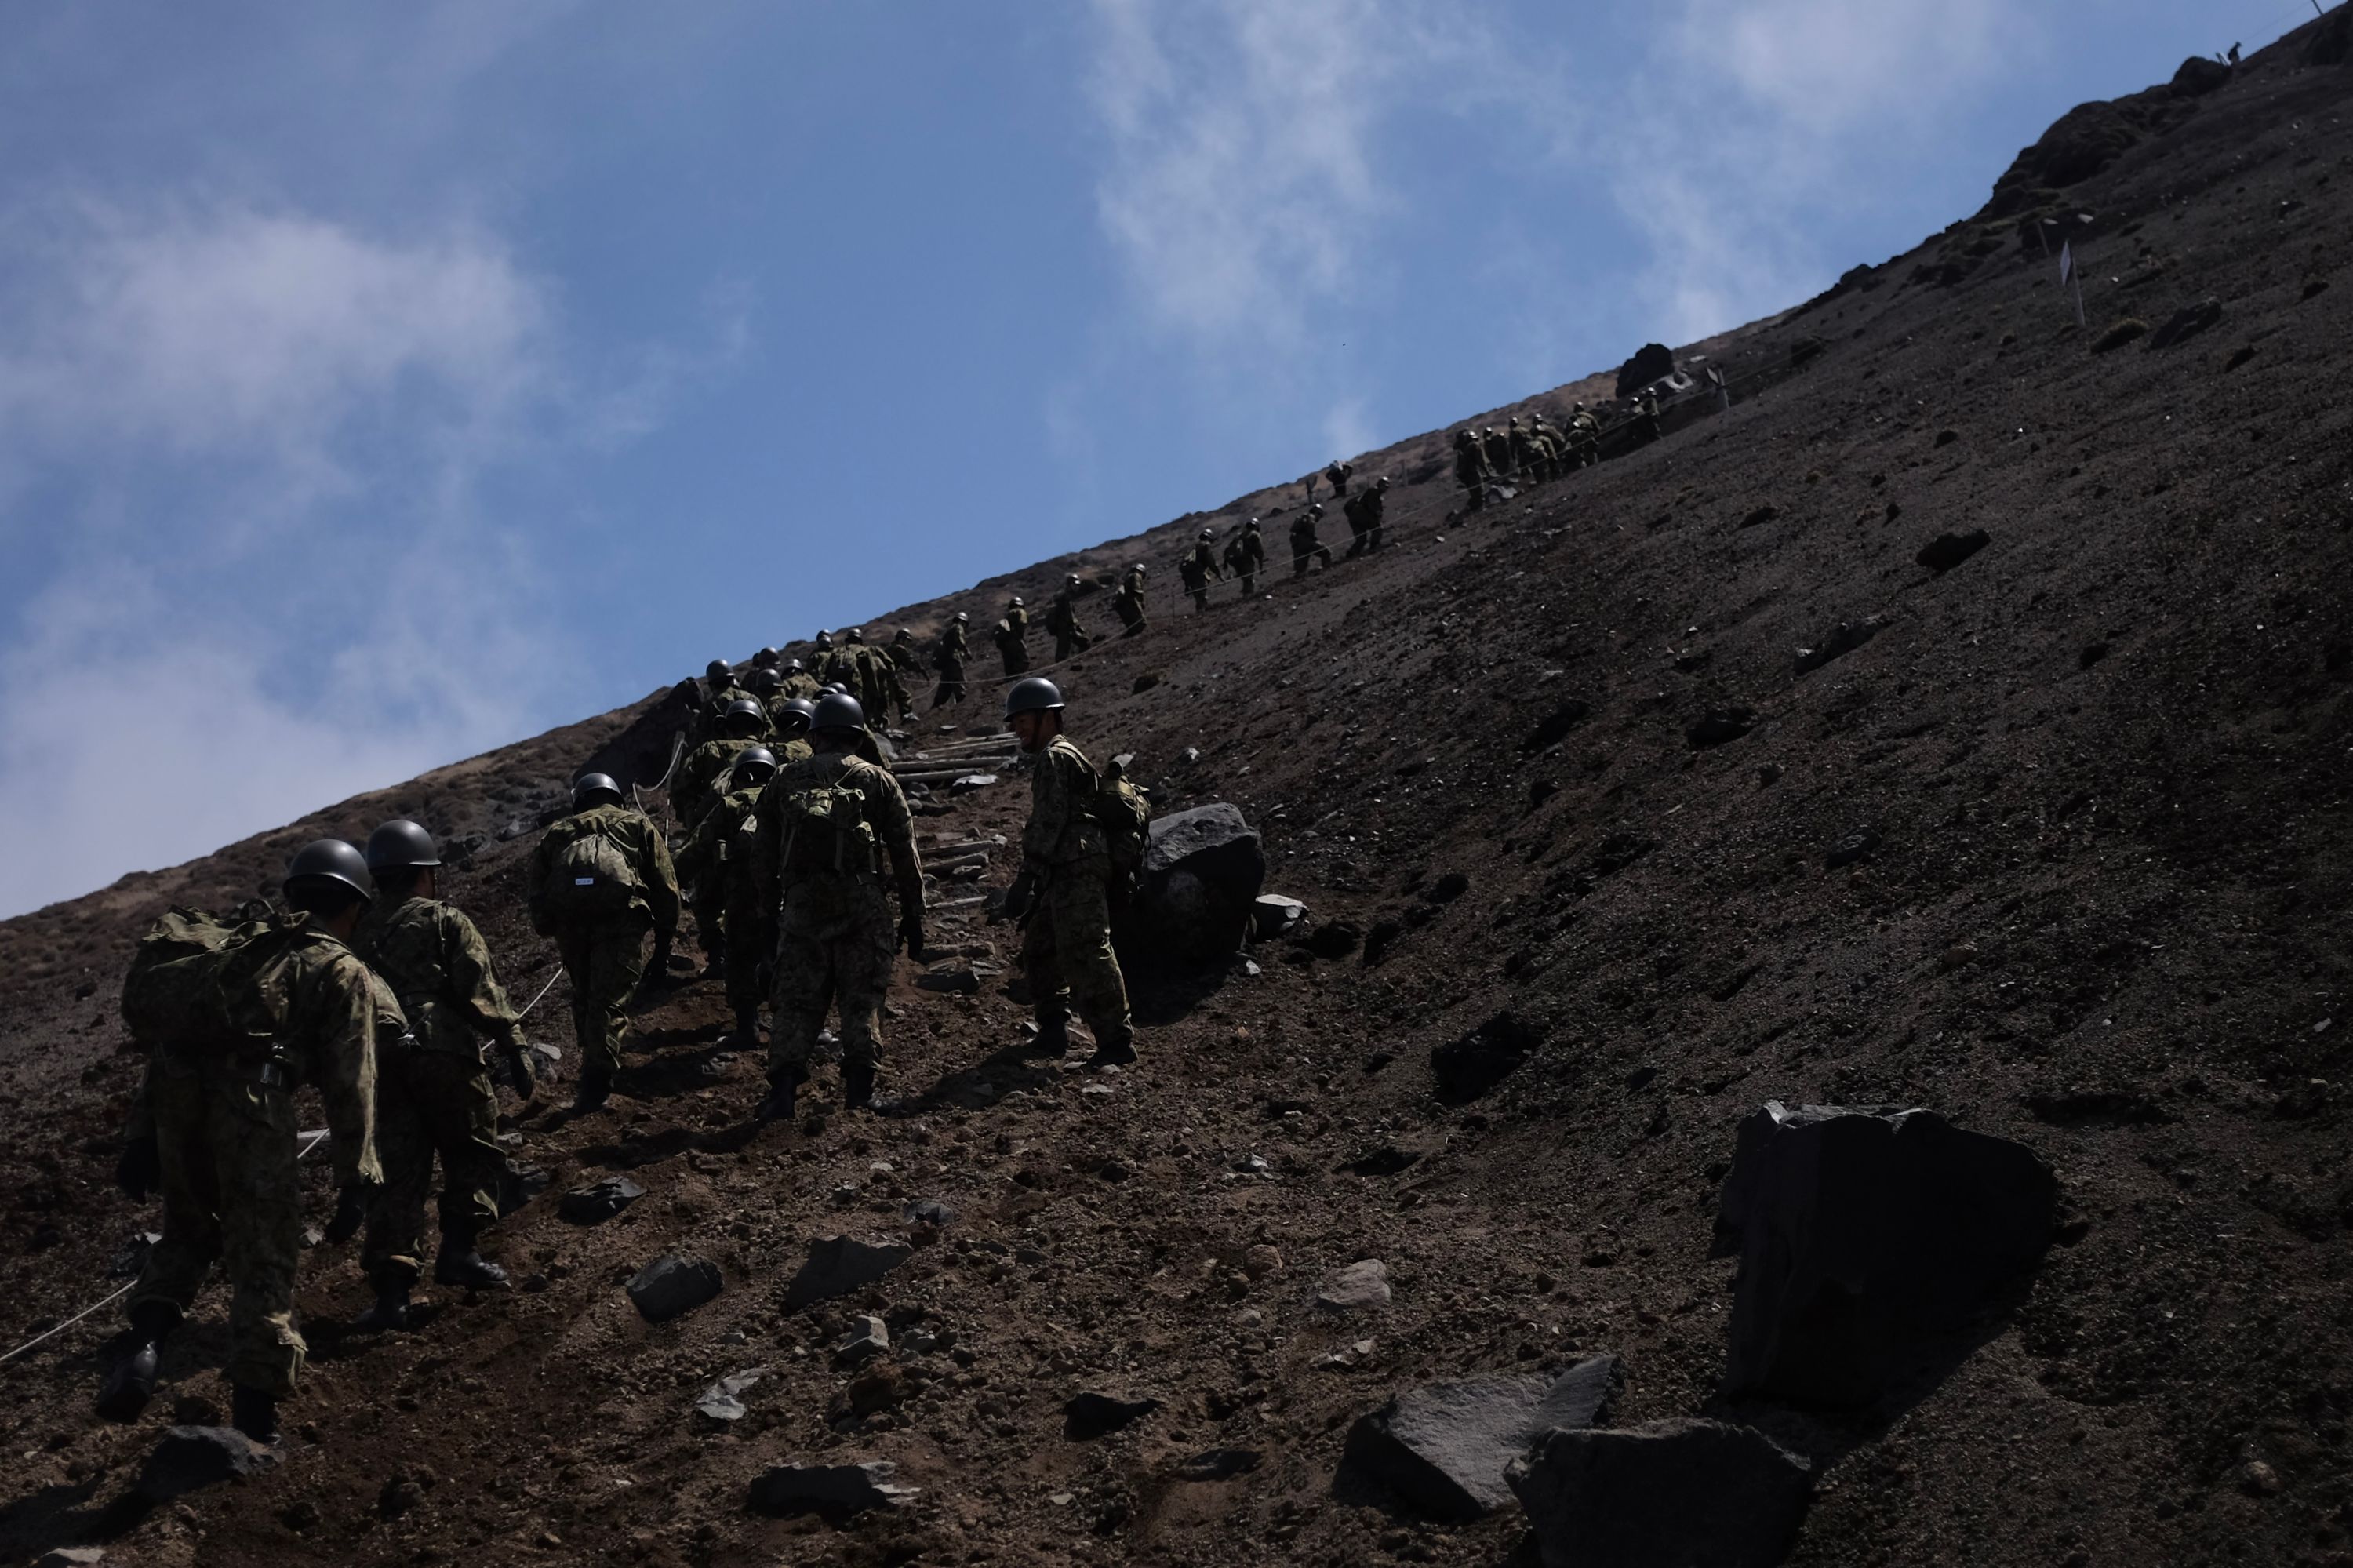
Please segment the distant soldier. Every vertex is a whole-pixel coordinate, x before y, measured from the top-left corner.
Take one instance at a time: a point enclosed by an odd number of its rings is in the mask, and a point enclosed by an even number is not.
[[[702,701],[685,726],[685,747],[690,752],[717,734],[719,719],[734,701],[753,698],[747,681],[739,679],[731,665],[724,660],[712,660],[707,667],[702,684]]]
[[[1530,429],[1530,442],[1536,471],[1535,476],[1539,482],[1548,482],[1562,473],[1562,460],[1565,454],[1565,441],[1563,436],[1546,424],[1542,415],[1533,416]]]
[[[1514,477],[1514,465],[1508,436],[1492,427],[1483,427],[1482,443],[1491,472],[1499,479],[1508,480]]]
[[[814,707],[807,699],[793,698],[779,706],[770,735],[730,752],[712,782],[708,801],[698,810],[675,868],[682,889],[689,891],[688,907],[695,917],[698,940],[707,960],[702,978],[727,975],[734,945],[726,933],[728,887],[721,877],[703,874],[717,863],[694,853],[713,813],[722,809],[725,793],[741,788],[738,779],[743,758],[756,752],[767,758],[771,769],[810,755],[806,738]]]
[[[1059,1056],[1069,1049],[1068,1020],[1073,1002],[1097,1042],[1090,1067],[1134,1063],[1134,1031],[1123,976],[1112,946],[1110,906],[1115,873],[1098,801],[1108,787],[1081,750],[1060,733],[1064,699],[1052,681],[1032,677],[1015,685],[1008,694],[1005,715],[1025,753],[1034,757],[1031,811],[1022,837],[1022,867],[1002,902],[1005,917],[1024,921],[1023,963],[1039,1031],[1036,1050]]]
[[[1046,626],[1055,639],[1055,661],[1060,662],[1091,647],[1092,641],[1076,616],[1074,599],[1082,583],[1077,574],[1071,574],[1049,609]]]
[[[583,1065],[574,1108],[582,1114],[600,1108],[608,1097],[629,1027],[628,1006],[648,967],[646,938],[653,937],[652,969],[658,980],[665,978],[679,916],[680,895],[673,865],[661,832],[647,817],[625,806],[621,787],[609,776],[591,773],[575,782],[571,813],[546,828],[529,863],[526,883],[527,904],[533,930],[554,938],[571,988],[576,1045]]]
[[[919,673],[922,667],[920,656],[911,630],[902,626],[895,630],[892,641],[885,652],[902,675]]]
[[[751,746],[767,741],[771,734],[770,710],[748,696],[733,704],[721,721],[719,734],[685,757],[670,789],[671,805],[682,828],[691,832],[713,798],[715,787],[737,754]]]
[[[712,932],[722,932],[726,998],[735,1018],[735,1044],[747,1051],[759,1044],[758,1013],[768,976],[764,972],[776,947],[773,912],[761,902],[754,864],[756,804],[765,787],[779,768],[777,756],[765,747],[754,746],[739,754],[730,768],[725,793],[704,817],[693,838],[679,856],[678,870],[696,889],[694,910],[708,941]],[[802,760],[810,753],[807,744],[794,741]]]
[[[837,648],[833,633],[830,629],[819,629],[813,640],[813,649],[808,664],[809,672],[821,685],[842,681],[842,652]]]
[[[1023,599],[1018,595],[1009,597],[1005,621],[1018,637],[1026,644],[1029,627],[1029,617]]]
[[[822,684],[799,659],[786,659],[779,668],[780,682],[779,697],[784,700],[800,699],[813,702],[822,690]]]
[[[1467,491],[1466,510],[1476,511],[1483,507],[1492,474],[1482,446],[1469,430],[1455,430],[1452,440],[1455,455],[1455,471],[1458,481]]]
[[[154,1395],[163,1342],[178,1327],[218,1259],[231,1287],[226,1374],[232,1386],[231,1424],[259,1444],[277,1441],[277,1402],[294,1392],[308,1349],[291,1316],[295,1280],[303,1241],[296,1090],[306,1084],[319,1091],[328,1119],[338,1202],[326,1238],[341,1243],[357,1232],[382,1176],[375,1139],[375,1054],[407,1031],[393,994],[345,945],[375,893],[362,853],[343,841],[318,840],[295,853],[281,888],[293,915],[276,917],[214,977],[237,989],[219,998],[234,1036],[154,1044],[116,1180],[133,1198],[161,1189],[164,1227],[129,1294],[130,1328],[95,1404],[99,1415],[132,1422]]]
[[[1516,418],[1509,419],[1505,434],[1514,466],[1525,482],[1532,483],[1536,480],[1535,463],[1536,454],[1530,429]]]
[[[1221,554],[1221,564],[1228,575],[1240,579],[1242,595],[1247,598],[1254,595],[1254,572],[1246,541],[1257,540],[1257,522],[1252,518],[1242,532],[1229,539]],[[1262,543],[1259,548],[1262,557]]]
[[[944,705],[960,705],[966,695],[965,668],[969,653],[967,641],[968,613],[958,611],[949,621],[933,655],[933,666],[940,678],[930,705],[934,712]]]
[[[1386,499],[1391,480],[1382,475],[1360,495],[1356,523],[1361,525],[1362,532],[1351,546],[1350,555],[1356,554],[1359,544],[1366,553],[1377,550],[1381,546]]]
[[[1024,640],[1009,620],[999,620],[993,630],[992,639],[1000,654],[1004,673],[1008,678],[1019,675],[1029,669],[1029,659]]]
[[[1638,440],[1644,445],[1660,440],[1662,433],[1661,419],[1661,407],[1655,387],[1643,388],[1635,403],[1634,413]]]
[[[1124,574],[1113,601],[1113,609],[1124,628],[1122,638],[1132,637],[1144,630],[1146,623],[1145,563],[1136,562]]]
[[[1596,465],[1599,460],[1599,426],[1596,416],[1580,401],[1575,403],[1569,423],[1572,467],[1581,469]]]
[[[1329,483],[1333,495],[1336,498],[1345,498],[1349,493],[1349,482],[1354,471],[1353,465],[1336,459],[1324,470],[1324,477]]]
[[[1192,595],[1198,614],[1206,611],[1208,607],[1208,586],[1211,580],[1223,581],[1226,575],[1214,552],[1214,529],[1204,528],[1199,534],[1181,573],[1187,588]]]
[[[754,860],[762,906],[779,911],[768,1095],[758,1113],[765,1120],[789,1118],[830,1003],[839,1005],[844,1104],[859,1107],[871,1103],[881,1042],[879,1016],[900,947],[920,962],[924,952],[923,884],[908,805],[894,775],[853,755],[867,731],[855,699],[830,694],[816,706],[812,758],[782,768],[765,789],[755,811]]]
[[[396,820],[381,824],[370,836],[365,854],[379,896],[355,932],[353,947],[393,991],[410,1026],[410,1036],[394,1044],[379,1041],[375,1136],[385,1181],[371,1205],[361,1261],[377,1297],[353,1326],[372,1332],[406,1328],[411,1292],[423,1273],[426,1208],[438,1154],[441,1168],[435,1283],[477,1290],[507,1287],[507,1273],[477,1251],[480,1234],[499,1217],[497,1195],[506,1159],[497,1139],[499,1105],[484,1060],[485,1043],[496,1044],[515,1084],[529,1097],[533,1074],[517,1015],[497,980],[488,945],[466,914],[439,899],[438,847],[427,831],[414,821]]]
[[[911,699],[901,676],[898,663],[883,650],[864,642],[862,629],[851,628],[844,634],[849,645],[844,651],[849,661],[846,667],[854,672],[856,678],[843,682],[860,700],[863,710],[879,721],[886,721],[891,714],[896,711],[903,722],[913,722]]]
[[[1311,557],[1319,558],[1327,569],[1333,565],[1333,556],[1328,547],[1321,544],[1317,533],[1317,522],[1324,510],[1320,503],[1306,509],[1290,524],[1289,537],[1292,549],[1294,578],[1303,576],[1308,569]]]
[[[1315,498],[1315,490],[1319,476],[1312,471],[1302,482],[1303,489],[1303,504],[1312,504]]]

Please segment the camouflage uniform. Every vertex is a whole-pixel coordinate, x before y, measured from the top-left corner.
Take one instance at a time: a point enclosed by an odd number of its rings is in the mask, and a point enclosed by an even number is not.
[[[1334,495],[1337,498],[1345,498],[1349,493],[1349,481],[1354,471],[1353,465],[1336,460],[1324,471],[1324,477],[1329,482]]]
[[[475,1235],[498,1217],[496,1197],[505,1160],[496,1139],[498,1106],[482,1058],[485,1038],[518,1053],[524,1045],[517,1018],[495,977],[488,947],[470,917],[449,905],[419,896],[378,902],[354,933],[353,947],[392,990],[408,1021],[413,1043],[380,1046],[377,1061],[377,1144],[385,1179],[371,1207],[361,1263],[379,1289],[412,1286],[422,1272],[425,1211],[438,1151],[443,1171],[438,1229],[461,1252],[471,1250]]]
[[[135,1133],[153,1128],[160,1158],[164,1226],[127,1300],[134,1325],[151,1302],[185,1314],[217,1257],[230,1282],[228,1379],[237,1385],[283,1397],[295,1388],[308,1350],[290,1311],[303,1230],[294,1088],[307,1083],[320,1092],[332,1134],[330,1151],[338,1187],[374,1186],[383,1180],[374,1129],[377,1046],[407,1033],[394,995],[347,947],[316,922],[286,917],[280,928],[300,932],[286,958],[265,974],[264,985],[285,994],[289,1024],[276,1044],[258,1058],[163,1046],[152,1055]]]
[[[555,939],[571,988],[574,1020],[584,1079],[600,1077],[607,1083],[617,1069],[629,1023],[628,1008],[646,968],[646,938],[649,932],[666,948],[678,924],[680,895],[672,861],[660,831],[644,815],[618,805],[600,804],[557,821],[542,835],[527,871],[527,899],[534,929]],[[546,909],[548,883],[562,850],[573,840],[592,832],[610,839],[634,868],[639,883],[624,914],[586,925],[554,921]]]
[[[1465,429],[1456,433],[1454,443],[1456,477],[1467,491],[1466,509],[1472,511],[1481,510],[1486,503],[1486,492],[1493,476],[1483,450],[1476,438]]]
[[[732,678],[726,682],[714,683],[707,678],[704,683],[707,698],[695,711],[687,727],[686,747],[691,751],[720,733],[721,723],[729,706],[737,700],[757,700],[750,691]]]
[[[1004,622],[1025,645],[1029,628],[1029,615],[1026,608],[1017,605],[1009,605]]]
[[[1032,805],[1022,840],[1023,872],[1034,881],[1033,901],[1024,931],[1023,963],[1040,1028],[1060,1024],[1074,1007],[1102,1044],[1127,1042],[1133,1033],[1126,991],[1110,936],[1109,887],[1112,873],[1102,828],[1087,807],[1099,780],[1084,754],[1068,737],[1059,736],[1039,755],[1032,777]]]
[[[1500,478],[1508,479],[1514,474],[1514,465],[1508,436],[1489,427],[1484,429],[1482,443],[1490,473]]]
[[[723,931],[725,996],[741,1026],[756,1027],[757,1010],[765,994],[764,969],[774,955],[776,941],[773,908],[762,903],[754,869],[757,805],[765,785],[750,785],[727,792],[704,817],[695,835],[678,858],[681,874],[691,878],[696,889],[695,912],[708,945]],[[810,753],[806,743],[795,742],[799,754],[791,762],[806,761]],[[791,764],[780,755],[779,768]]]
[[[1229,576],[1239,578],[1242,593],[1246,598],[1254,594],[1254,575],[1249,555],[1245,547],[1245,540],[1257,537],[1252,534],[1235,537],[1228,541],[1221,555],[1221,564]]]
[[[752,746],[770,744],[765,734],[755,736],[729,735],[718,736],[699,747],[683,759],[670,791],[671,803],[681,827],[691,832],[713,801],[724,778],[738,755]]]
[[[896,779],[887,770],[842,753],[815,755],[781,769],[764,792],[754,811],[753,864],[760,903],[777,913],[770,1062],[771,1081],[806,1070],[829,1005],[839,1003],[845,1065],[873,1065],[879,1062],[881,1010],[892,976],[901,910],[923,908],[922,884],[909,808]],[[824,852],[794,841],[785,808],[792,795],[818,787],[854,789],[864,797],[860,812],[876,842],[864,863],[817,863]]]
[[[1661,407],[1655,388],[1645,388],[1637,401],[1634,411],[1638,439],[1645,444],[1658,440],[1662,436]]]
[[[1316,532],[1316,514],[1321,508],[1312,508],[1292,523],[1289,531],[1289,537],[1293,555],[1293,578],[1305,575],[1311,557],[1319,558],[1327,569],[1334,564],[1330,549],[1321,544]]]
[[[1025,641],[1008,621],[999,620],[992,635],[1002,660],[1004,675],[1013,677],[1024,673],[1029,667]]]
[[[1131,568],[1124,577],[1114,602],[1114,609],[1124,628],[1124,636],[1131,636],[1143,630],[1146,622],[1146,601],[1145,574],[1140,567]]]
[[[1190,574],[1187,580],[1187,587],[1191,591],[1198,613],[1208,609],[1208,584],[1212,579],[1223,581],[1225,574],[1218,563],[1211,543],[1207,540],[1197,540],[1187,562]]]
[[[1055,636],[1056,662],[1065,661],[1092,645],[1092,640],[1078,620],[1069,589],[1057,594],[1048,611],[1047,629]]]
[[[1255,577],[1265,570],[1266,556],[1262,533],[1255,518],[1246,525],[1243,535],[1239,541],[1242,562],[1239,568],[1244,595],[1255,594]]]
[[[902,630],[895,635],[892,641],[884,652],[892,663],[902,675],[919,673],[922,666],[919,655],[911,633]]]
[[[962,704],[965,697],[965,665],[969,653],[965,622],[952,620],[944,631],[939,645],[933,655],[933,665],[940,678],[931,704],[934,710],[944,705]]]
[[[912,706],[896,662],[883,650],[860,643],[847,649],[857,678],[843,682],[875,724],[882,724],[892,713],[906,713]]]
[[[813,675],[804,671],[788,671],[781,672],[782,681],[775,695],[778,703],[796,698],[813,702],[822,692],[822,683]]]

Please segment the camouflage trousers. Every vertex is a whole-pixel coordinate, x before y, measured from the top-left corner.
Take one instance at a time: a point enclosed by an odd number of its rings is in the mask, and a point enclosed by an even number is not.
[[[939,666],[939,681],[931,702],[932,708],[960,704],[966,698],[964,665],[959,662],[951,662]]]
[[[1293,543],[1293,564],[1294,578],[1303,576],[1307,572],[1311,559],[1320,559],[1323,566],[1328,569],[1334,565],[1334,557],[1330,549],[1318,541],[1294,539]]]
[[[767,968],[776,950],[776,925],[754,898],[730,898],[724,914],[725,996],[732,1011],[738,1014],[754,1013],[767,996]]]
[[[184,1314],[190,1308],[216,1259],[224,1265],[230,1287],[230,1352],[224,1372],[234,1384],[282,1396],[295,1390],[308,1346],[294,1326],[291,1308],[303,1223],[296,1150],[299,1128],[292,1095],[216,1070],[166,1071],[160,1065],[150,1076],[148,1095],[162,1163],[163,1239],[153,1247],[128,1301],[134,1320],[144,1303],[164,1302]]]
[[[584,1073],[617,1073],[629,1026],[628,1007],[646,968],[649,923],[638,921],[559,931],[555,936],[561,959],[570,983],[576,1044]]]
[[[1022,958],[1036,1017],[1042,1022],[1066,1018],[1074,1008],[1101,1043],[1106,1035],[1123,1033],[1130,1028],[1130,1010],[1123,976],[1112,945],[1108,892],[1102,873],[1082,867],[1058,869],[1045,884],[1025,927]]]
[[[829,1008],[839,1005],[844,1063],[873,1065],[879,1063],[881,1009],[892,978],[899,938],[891,897],[879,884],[828,878],[794,886],[786,895],[777,925],[770,1057],[771,1077],[791,1069],[806,1070]]]
[[[1057,662],[1066,661],[1091,647],[1092,639],[1084,631],[1073,630],[1067,633],[1057,633],[1055,658]]]
[[[723,893],[718,885],[716,873],[710,873],[697,885],[694,896],[688,901],[687,907],[694,917],[698,945],[707,959],[723,959],[725,951]]]
[[[371,1202],[361,1263],[378,1288],[411,1286],[420,1277],[425,1253],[427,1201],[432,1191],[435,1158],[439,1157],[443,1179],[438,1202],[439,1233],[466,1244],[498,1216],[496,1198],[504,1164],[504,1153],[496,1140],[498,1102],[480,1056],[453,1051],[390,1046],[377,1054],[376,1141],[385,1181]]]

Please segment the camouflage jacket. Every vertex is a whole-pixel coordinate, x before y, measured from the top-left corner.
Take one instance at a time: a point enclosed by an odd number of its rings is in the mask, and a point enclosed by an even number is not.
[[[1025,608],[1009,608],[1002,623],[1010,628],[1017,638],[1026,641],[1029,625],[1029,615]]]
[[[547,933],[543,912],[544,895],[552,870],[565,846],[583,832],[597,832],[611,840],[634,864],[640,884],[630,906],[649,916],[656,933],[666,936],[675,933],[680,911],[680,891],[672,860],[661,832],[643,814],[620,805],[595,806],[556,821],[544,832],[534,849],[527,872],[526,895],[534,929]]]
[[[395,992],[419,1048],[480,1057],[482,1040],[492,1039],[512,1049],[522,1044],[518,1018],[496,979],[489,948],[472,920],[452,906],[424,897],[409,897],[394,904],[381,900],[363,920],[353,938],[353,948]]]
[[[1082,630],[1071,599],[1066,593],[1058,595],[1050,607],[1047,615],[1047,630],[1058,636],[1078,636]]]
[[[1141,571],[1132,570],[1123,577],[1118,596],[1138,610],[1145,609],[1146,602],[1146,589],[1145,575]]]
[[[733,918],[738,911],[754,911],[759,905],[754,864],[757,824],[756,810],[765,784],[735,789],[722,797],[705,814],[691,841],[680,853],[677,866],[681,874],[702,885],[704,897],[715,891],[725,912]],[[802,746],[800,761],[807,758],[807,747]]]
[[[792,795],[821,786],[854,789],[863,797],[861,812],[897,891],[902,910],[923,908],[921,868],[913,840],[912,814],[898,780],[888,769],[840,752],[811,755],[783,768],[765,789],[753,811],[752,860],[760,908],[779,912],[783,917],[828,923],[847,916],[849,901],[860,891],[880,891],[883,886],[884,866],[814,867],[802,863],[790,837],[786,810]]]
[[[1262,533],[1255,528],[1249,528],[1237,542],[1243,560],[1253,567],[1263,567],[1266,558]]]
[[[944,631],[934,657],[934,669],[942,669],[950,662],[961,665],[968,657],[968,651],[965,622],[951,621]]]
[[[691,826],[707,808],[738,754],[754,745],[768,745],[767,737],[720,736],[704,742],[683,759],[670,788],[671,802],[681,822]]]
[[[1066,736],[1058,736],[1038,757],[1032,775],[1032,805],[1022,840],[1024,870],[1049,876],[1074,869],[1109,869],[1103,835],[1089,807],[1098,783],[1097,774],[1081,750]]]
[[[902,672],[917,672],[921,669],[920,657],[916,645],[911,641],[894,641],[884,652],[893,665]]]
[[[1204,579],[1212,578],[1222,580],[1224,575],[1216,559],[1211,543],[1205,541],[1197,541],[1189,557],[1192,567]]]

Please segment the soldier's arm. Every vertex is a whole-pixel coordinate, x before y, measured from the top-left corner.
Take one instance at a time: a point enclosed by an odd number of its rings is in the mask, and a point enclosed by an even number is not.
[[[306,1076],[322,1097],[330,1129],[334,1176],[338,1187],[381,1185],[383,1175],[375,1141],[376,1058],[379,1039],[391,1040],[407,1033],[407,1023],[390,989],[354,955],[339,951],[324,963],[308,962],[296,1020],[297,1038],[307,1054]]]
[[[646,898],[654,917],[656,934],[660,936],[674,932],[679,923],[680,895],[676,872],[662,833],[649,819],[639,818],[642,827],[645,865],[642,874],[647,884]]]
[[[1053,853],[1060,844],[1070,821],[1074,800],[1070,788],[1068,755],[1050,747],[1040,754],[1033,778],[1032,810],[1022,838],[1025,867],[1041,874],[1050,869]]]
[[[450,907],[441,913],[448,927],[444,951],[444,970],[450,997],[459,1002],[477,1033],[502,1044],[520,1045],[519,1019],[495,976],[491,954],[477,926],[462,912]]]
[[[913,837],[912,813],[898,780],[886,769],[875,768],[868,790],[871,821],[891,860],[894,885],[902,912],[919,916],[924,907],[920,861]]]

